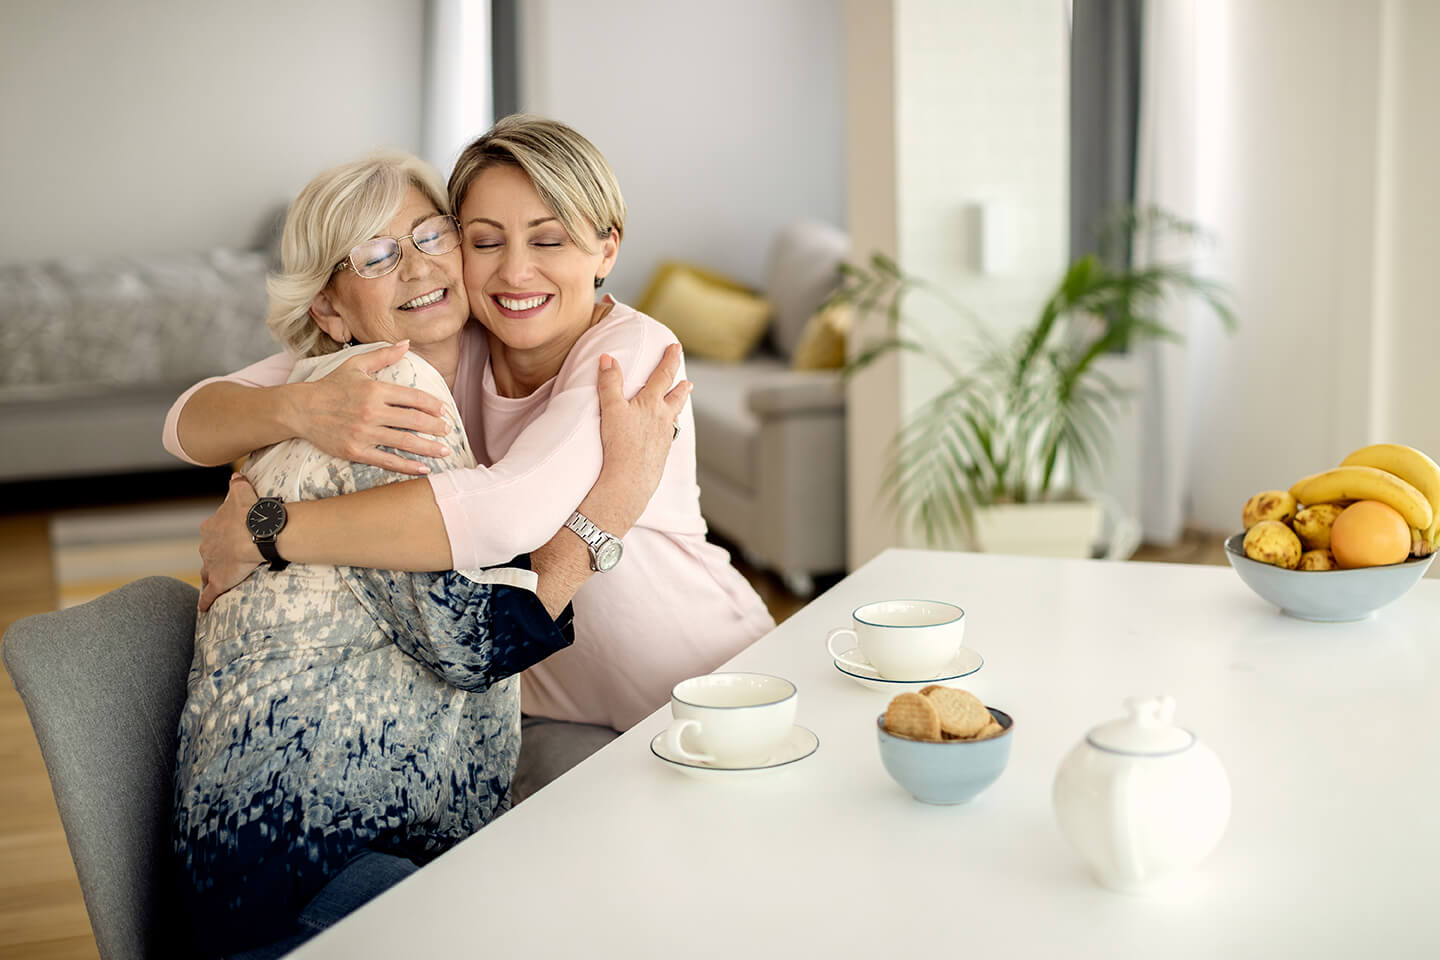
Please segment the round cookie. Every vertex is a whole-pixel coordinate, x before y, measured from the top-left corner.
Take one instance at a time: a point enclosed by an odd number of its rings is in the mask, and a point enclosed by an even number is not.
[[[919,740],[941,740],[941,719],[937,709],[930,699],[917,693],[906,692],[898,695],[891,701],[886,710],[884,724],[886,730],[893,734]]]
[[[936,686],[926,688],[929,692],[922,694],[932,702],[939,716],[940,727],[943,732],[958,739],[973,739],[993,721],[991,714],[979,698],[965,690]]]

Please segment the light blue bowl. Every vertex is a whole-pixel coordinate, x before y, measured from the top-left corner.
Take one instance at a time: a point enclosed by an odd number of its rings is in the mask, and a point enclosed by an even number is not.
[[[933,804],[961,804],[971,800],[996,781],[1007,765],[1010,753],[1013,720],[1007,713],[990,707],[991,714],[1004,729],[1003,734],[984,740],[919,741],[891,734],[884,727],[884,714],[877,717],[877,735],[882,763],[891,777],[918,800]]]
[[[1255,561],[1245,556],[1243,548],[1244,533],[1237,533],[1227,538],[1224,545],[1227,559],[1243,581],[1258,595],[1292,617],[1315,621],[1351,621],[1363,619],[1402,596],[1425,574],[1436,555],[1391,565],[1331,571],[1295,571]]]

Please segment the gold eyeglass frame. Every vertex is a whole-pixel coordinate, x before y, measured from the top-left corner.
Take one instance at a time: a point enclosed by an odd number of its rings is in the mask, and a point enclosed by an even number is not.
[[[335,266],[331,274],[338,273],[349,267],[360,279],[378,279],[397,269],[403,257],[403,241],[409,240],[418,252],[431,256],[443,256],[458,247],[461,241],[460,225],[458,219],[452,215],[444,214],[437,214],[432,217],[428,217],[417,226],[421,226],[433,220],[442,218],[450,221],[455,229],[456,245],[446,250],[436,253],[431,253],[422,249],[414,239],[415,231],[408,235],[400,237],[377,236],[354,246],[342,261]],[[399,254],[389,268],[380,273],[367,277],[356,268],[352,260],[358,247],[382,238],[394,241]]]

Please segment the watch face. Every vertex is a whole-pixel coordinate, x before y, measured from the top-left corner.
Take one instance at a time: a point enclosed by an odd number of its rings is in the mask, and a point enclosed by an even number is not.
[[[620,540],[611,539],[602,545],[596,553],[596,567],[601,573],[613,568],[620,560],[623,550]]]
[[[275,498],[262,498],[253,505],[247,516],[247,528],[255,538],[273,539],[285,526],[287,517],[284,504]]]

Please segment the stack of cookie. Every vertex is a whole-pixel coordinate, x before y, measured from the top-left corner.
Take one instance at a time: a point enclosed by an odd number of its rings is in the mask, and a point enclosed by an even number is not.
[[[921,689],[918,693],[908,692],[897,695],[890,703],[884,715],[884,729],[894,735],[920,741],[981,740],[1002,734],[1004,729],[979,698],[967,691],[932,684]]]

